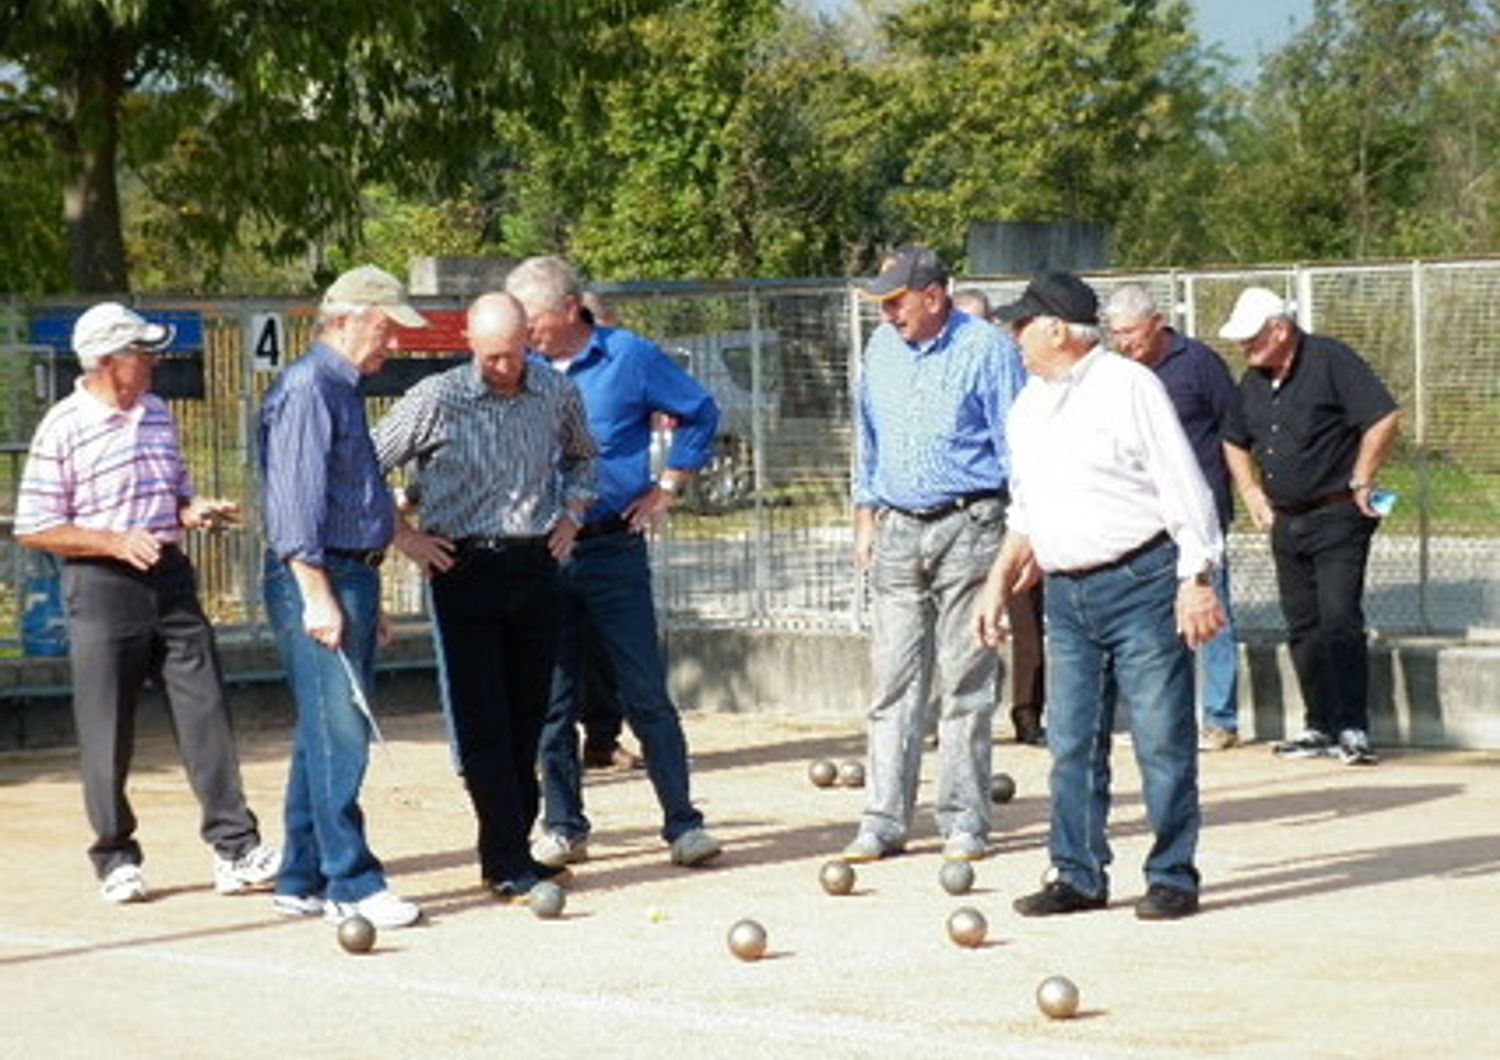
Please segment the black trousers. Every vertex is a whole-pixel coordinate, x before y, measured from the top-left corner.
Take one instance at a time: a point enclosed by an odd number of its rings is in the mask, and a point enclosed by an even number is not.
[[[1306,726],[1336,737],[1345,728],[1368,730],[1368,649],[1362,604],[1365,574],[1372,537],[1379,521],[1363,515],[1351,501],[1296,515],[1277,514],[1273,524],[1272,545],[1282,610],[1287,624],[1290,652],[1304,701]]]
[[[195,575],[186,555],[169,547],[155,567],[145,573],[111,560],[69,560],[63,566],[62,585],[69,629],[73,699],[86,811],[96,839],[87,852],[100,878],[123,863],[140,863],[143,855],[134,835],[138,823],[125,790],[133,753],[136,714],[140,692],[148,677],[162,689],[169,709],[169,719],[189,784],[201,807],[200,835],[222,856],[235,858],[259,844],[257,821],[246,805],[233,732],[223,693],[221,666],[212,629],[199,603]]]
[[[542,542],[500,550],[460,550],[455,567],[431,580],[438,639],[449,686],[455,738],[464,780],[478,820],[477,848],[483,879],[496,883],[530,872],[529,835],[539,809],[540,796],[536,765],[541,726],[548,705],[559,629],[561,590],[556,564]]]

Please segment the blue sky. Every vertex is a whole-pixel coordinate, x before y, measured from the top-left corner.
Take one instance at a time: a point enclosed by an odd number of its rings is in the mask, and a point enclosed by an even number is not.
[[[1307,25],[1311,19],[1313,0],[1191,0],[1196,11],[1199,36],[1207,42],[1221,44],[1224,50],[1240,64],[1240,76],[1251,78],[1255,75],[1258,56],[1272,52],[1287,40],[1295,31]]]

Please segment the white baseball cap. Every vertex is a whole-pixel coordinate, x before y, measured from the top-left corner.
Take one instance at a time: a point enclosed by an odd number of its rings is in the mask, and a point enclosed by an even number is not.
[[[1220,337],[1232,341],[1246,341],[1256,336],[1270,319],[1277,317],[1291,317],[1292,305],[1271,290],[1261,287],[1249,287],[1241,292],[1229,318],[1219,330]]]
[[[116,302],[104,302],[91,307],[76,320],[72,333],[72,346],[85,370],[95,367],[100,359],[131,347],[159,350],[172,342],[174,330],[171,326],[150,322],[126,307]]]

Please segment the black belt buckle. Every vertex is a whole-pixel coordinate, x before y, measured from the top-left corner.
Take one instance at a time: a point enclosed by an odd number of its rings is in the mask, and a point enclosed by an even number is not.
[[[932,522],[981,502],[989,500],[1007,500],[1007,491],[1003,488],[998,489],[970,492],[938,505],[922,509],[912,509],[892,508],[897,512],[923,522]]]
[[[325,548],[325,553],[338,557],[355,561],[373,569],[377,569],[383,564],[386,554],[385,549],[357,549]]]

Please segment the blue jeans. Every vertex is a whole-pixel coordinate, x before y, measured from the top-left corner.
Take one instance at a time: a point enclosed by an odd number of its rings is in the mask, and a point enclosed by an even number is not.
[[[1227,561],[1216,572],[1214,585],[1226,617],[1225,624],[1217,635],[1199,648],[1201,685],[1200,694],[1202,721],[1205,726],[1237,731],[1237,680],[1238,654],[1232,619]]]
[[[1110,804],[1110,756],[1116,688],[1126,704],[1148,817],[1155,838],[1145,863],[1146,882],[1197,893],[1199,876],[1193,864],[1200,825],[1192,657],[1175,628],[1176,546],[1167,542],[1119,566],[1076,578],[1054,573],[1046,577],[1045,594],[1048,635],[1048,743],[1053,759],[1050,781],[1052,804],[1050,855],[1059,878],[1084,894],[1106,894],[1112,857],[1105,830]]]
[[[337,653],[311,639],[303,629],[303,597],[287,565],[268,553],[264,571],[265,604],[298,711],[286,794],[284,851],[276,886],[277,894],[323,897],[340,902],[358,901],[386,888],[383,867],[369,847],[358,797],[368,762],[369,726],[353,701],[348,675]],[[379,573],[354,559],[326,556],[325,569],[344,616],[343,648],[366,690],[372,687],[379,598]]]
[[[703,824],[703,816],[691,802],[686,743],[678,712],[669,695],[659,646],[646,543],[641,535],[619,531],[581,540],[560,568],[564,584],[564,610],[550,702],[541,737],[540,762],[542,770],[546,829],[574,838],[588,834],[591,826],[584,813],[581,789],[581,766],[576,725],[582,688],[583,632],[586,623],[597,634],[615,670],[620,704],[627,723],[640,742],[649,778],[663,812],[662,837],[669,842]]]

